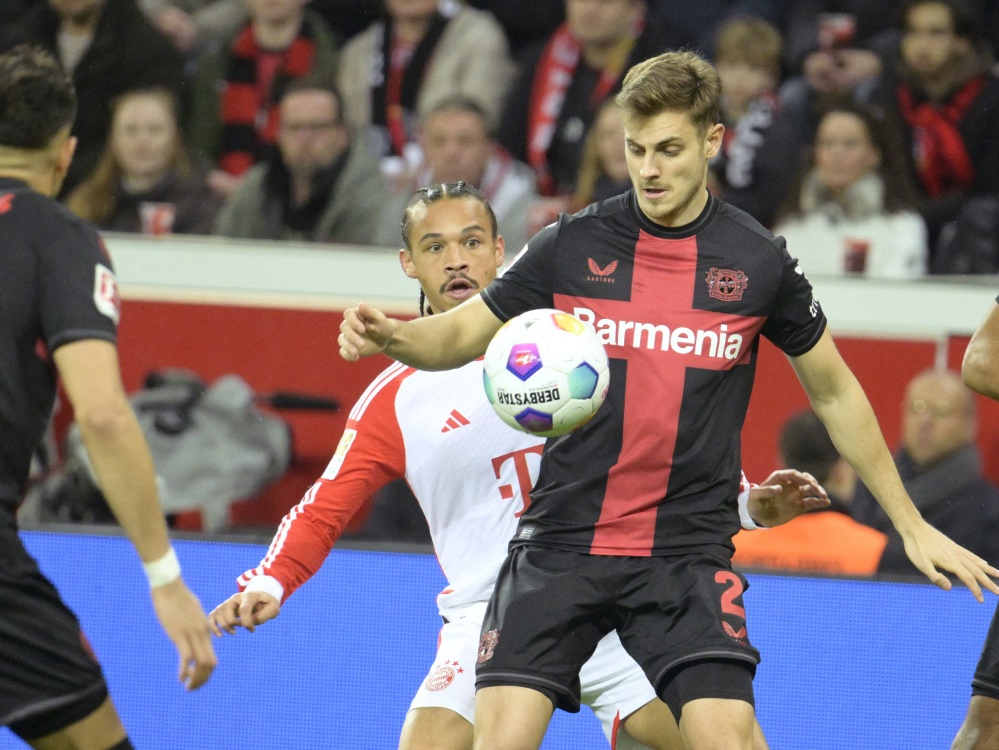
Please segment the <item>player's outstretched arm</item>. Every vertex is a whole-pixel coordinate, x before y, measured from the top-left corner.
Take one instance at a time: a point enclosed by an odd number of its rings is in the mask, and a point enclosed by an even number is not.
[[[242,627],[251,632],[258,626],[278,616],[280,612],[281,604],[277,598],[263,591],[245,591],[235,594],[220,604],[210,613],[208,620],[211,630],[219,638],[224,633],[235,634],[237,628]]]
[[[177,649],[180,661],[179,676],[186,689],[196,689],[208,680],[216,664],[206,617],[198,600],[181,579],[159,503],[152,460],[142,432],[125,394],[120,378],[117,351],[111,343],[91,338],[58,347],[53,354],[99,485],[112,511],[144,563],[160,561],[156,580],[150,579],[154,609],[162,627]]]
[[[966,386],[975,391],[993,399],[999,400],[999,303],[993,303],[987,315],[972,337],[964,356],[962,364],[962,377]]]
[[[458,367],[482,355],[501,323],[479,296],[470,300],[449,311],[405,322],[386,317],[383,312],[364,303],[345,311],[338,342],[341,357],[348,361],[355,361],[362,357],[381,352],[404,364],[423,370],[444,370]]]
[[[868,400],[860,385],[839,354],[827,330],[818,343],[806,354],[791,358],[792,364],[809,397],[814,410],[824,423],[837,449],[854,469],[885,511],[903,540],[907,554],[912,563],[936,585],[944,589],[951,589],[950,581],[939,569],[951,572],[968,587],[979,601],[983,601],[982,587],[999,594],[999,587],[989,576],[999,576],[999,570],[954,542],[925,521],[913,504],[902,483]]]
[[[773,472],[760,486],[750,488],[748,502],[748,511],[754,522],[760,526],[773,527],[781,525],[804,513],[829,507],[830,501],[825,490],[810,474],[792,469],[784,469]]]

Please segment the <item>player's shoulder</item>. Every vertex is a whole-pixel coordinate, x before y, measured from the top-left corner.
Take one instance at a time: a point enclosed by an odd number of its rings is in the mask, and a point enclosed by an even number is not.
[[[574,213],[560,215],[560,222],[562,226],[571,226],[575,225],[584,226],[594,223],[605,223],[626,220],[630,219],[629,200],[630,192],[626,192],[607,199],[593,203]]]
[[[91,224],[74,214],[62,204],[51,198],[26,187],[19,186],[6,192],[0,185],[0,196],[11,218],[17,222],[19,230],[26,238],[35,237],[39,238],[56,237],[68,235],[78,238],[85,238],[90,244],[99,245],[99,233]]]
[[[753,250],[769,249],[776,255],[780,255],[784,244],[783,238],[775,235],[748,213],[720,199],[714,222],[716,229],[724,233],[734,241]]]
[[[380,373],[372,380],[355,403],[349,415],[349,419],[359,421],[374,414],[382,414],[394,412],[394,403],[400,387],[404,380],[419,371],[396,361]]]
[[[574,213],[560,213],[558,220],[547,228],[549,240],[561,244],[568,243],[575,248],[582,238],[606,237],[633,238],[639,234],[638,221],[629,203],[631,191],[597,202],[593,203]]]

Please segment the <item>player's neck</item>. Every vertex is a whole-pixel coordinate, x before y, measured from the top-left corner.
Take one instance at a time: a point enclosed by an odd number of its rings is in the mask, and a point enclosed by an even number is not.
[[[52,167],[42,168],[29,157],[19,158],[8,158],[0,148],[0,178],[14,179],[25,183],[34,191],[49,197],[55,197],[61,183]]]

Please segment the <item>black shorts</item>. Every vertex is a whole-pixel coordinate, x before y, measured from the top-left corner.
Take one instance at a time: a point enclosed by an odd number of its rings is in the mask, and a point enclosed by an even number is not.
[[[972,694],[999,700],[999,605],[995,611],[972,682]]]
[[[107,687],[100,667],[84,637],[77,619],[61,600],[56,590],[24,548],[13,523],[6,514],[0,513],[0,660],[0,725],[5,725],[24,739],[34,739],[58,731],[87,716],[99,707],[108,696]]]
[[[740,665],[738,687],[717,683],[696,697],[737,698],[753,704],[751,681],[760,657],[748,639],[741,595],[748,582],[723,559],[705,554],[664,557],[622,557],[590,555],[533,546],[519,546],[512,549],[503,566],[484,619],[477,666],[477,688],[492,685],[530,686],[549,696],[557,707],[567,711],[579,711],[579,671],[605,633],[616,629],[624,647],[641,666],[660,697],[676,699],[669,683],[686,667],[712,661]]]

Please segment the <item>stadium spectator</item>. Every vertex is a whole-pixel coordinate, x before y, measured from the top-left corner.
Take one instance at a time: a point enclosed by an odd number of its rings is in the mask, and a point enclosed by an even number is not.
[[[77,215],[104,230],[160,235],[165,234],[209,234],[223,200],[207,186],[205,168],[195,164],[184,148],[179,128],[179,109],[175,97],[164,89],[135,90],[122,95],[112,104],[112,128],[107,147],[92,176],[76,188],[67,199],[67,207]]]
[[[997,607],[972,682],[972,696],[963,722],[950,750],[991,750],[999,745],[999,607]],[[964,355],[961,373],[964,384],[976,392],[995,400],[999,400],[999,297],[996,303],[992,304],[987,315],[973,335]]]
[[[495,124],[498,107],[506,93],[512,72],[507,42],[501,27],[491,15],[451,0],[385,0],[385,16],[346,44],[342,55],[338,85],[343,94],[346,120],[364,134],[370,148],[384,161],[386,175],[404,171],[407,145],[415,143],[418,121],[440,98],[460,94],[476,101],[488,115],[491,127]],[[412,167],[415,156],[407,164]]]
[[[208,51],[199,58],[192,86],[191,114],[185,134],[192,151],[216,165],[209,178],[211,187],[227,197],[238,187],[241,178],[251,166],[273,154],[278,127],[278,101],[289,82],[314,72],[331,76],[336,69],[337,49],[330,31],[319,16],[305,9],[306,0],[247,0],[249,19],[229,42],[217,49]]]
[[[229,39],[247,20],[246,0],[139,0],[140,6],[155,26],[170,39],[185,60],[192,60],[199,51],[212,44],[220,44]]]
[[[542,2],[535,0],[467,0],[470,6],[492,13],[503,28],[509,43],[511,55],[516,61],[520,60],[523,53],[536,44],[546,39],[564,20],[564,6],[561,0]]]
[[[659,52],[659,40],[654,27],[645,25],[645,0],[566,0],[566,22],[528,56],[506,102],[498,136],[501,143],[514,157],[529,164],[536,172],[540,192],[545,195],[573,195],[586,134],[604,100],[618,89],[626,71],[634,64]]]
[[[136,0],[49,0],[35,4],[20,21],[12,24],[3,32],[5,41],[0,49],[21,42],[40,45],[57,56],[65,70],[72,76],[79,103],[78,113],[73,126],[73,134],[78,140],[76,154],[63,185],[64,196],[93,172],[107,141],[111,123],[110,103],[120,94],[134,88],[164,87],[180,98],[183,94],[183,71],[181,59],[168,40],[151,25],[136,5]]]
[[[711,163],[712,187],[721,198],[748,213],[766,227],[772,226],[777,210],[787,194],[793,181],[798,155],[805,143],[800,134],[780,112],[776,89],[780,77],[781,37],[776,27],[761,19],[737,18],[725,23],[719,31],[715,46],[715,65],[722,85],[721,122],[727,127],[720,152]]]
[[[785,55],[787,79],[777,92],[783,108],[807,143],[812,141],[821,109],[828,99],[863,98],[889,63],[897,43],[897,26],[898,10],[903,0],[797,0],[788,6],[783,28],[787,45]]]
[[[740,531],[733,539],[736,548],[733,560],[734,565],[849,575],[871,575],[875,573],[887,541],[885,533],[859,523],[850,517],[850,506],[856,490],[856,473],[837,451],[824,425],[814,412],[808,410],[792,416],[782,427],[779,439],[780,465],[796,467],[814,477],[827,491],[831,504],[829,509],[805,514],[778,528],[764,529],[754,532]]]
[[[990,561],[999,559],[999,489],[983,476],[980,453],[975,443],[977,424],[974,397],[955,372],[929,369],[917,375],[908,385],[903,405],[901,446],[895,457],[895,462],[907,490],[926,521],[971,551]],[[851,510],[855,519],[888,533],[888,542],[879,567],[879,572],[895,574],[914,574],[915,570],[908,561],[901,540],[885,514],[876,504],[869,490],[861,484]]]
[[[904,137],[909,170],[922,195],[921,211],[927,224],[932,248],[944,224],[956,217],[963,202],[968,196],[999,192],[999,140],[996,136],[996,114],[999,110],[999,78],[990,68],[992,60],[978,36],[974,17],[958,0],[911,0],[905,5],[900,59],[897,72],[882,78],[871,97],[872,104],[888,112]]]
[[[601,105],[593,124],[586,136],[574,195],[568,207],[572,213],[590,204],[628,191],[631,187],[624,150],[624,130],[619,111],[613,100],[609,99]]]
[[[393,244],[398,241],[395,226],[384,219],[392,203],[375,159],[342,119],[341,98],[334,87],[312,77],[289,83],[279,101],[280,126],[277,131],[277,154],[251,168],[237,190],[226,202],[216,220],[213,233],[229,237],[362,244]]]
[[[407,196],[420,187],[447,182],[463,182],[477,188],[487,199],[495,212],[507,246],[516,253],[528,240],[527,223],[529,208],[537,196],[533,171],[527,165],[513,159],[496,142],[491,133],[487,114],[475,100],[460,95],[439,100],[421,120],[418,138],[422,153],[422,162]]]
[[[815,275],[836,275],[857,274],[873,278],[915,278],[926,274],[927,242],[925,224],[914,208],[916,199],[890,131],[869,109],[851,102],[843,102],[829,108],[821,118],[812,156],[805,161],[798,183],[792,190],[774,229],[775,234],[783,235],[806,272]]]
[[[647,0],[650,20],[667,34],[665,38],[666,46],[673,48],[688,48],[698,50],[710,58],[714,57],[718,31],[727,22],[738,17],[759,19],[777,26],[781,22],[786,12],[787,0],[701,0],[697,2],[679,2],[675,0]]]

